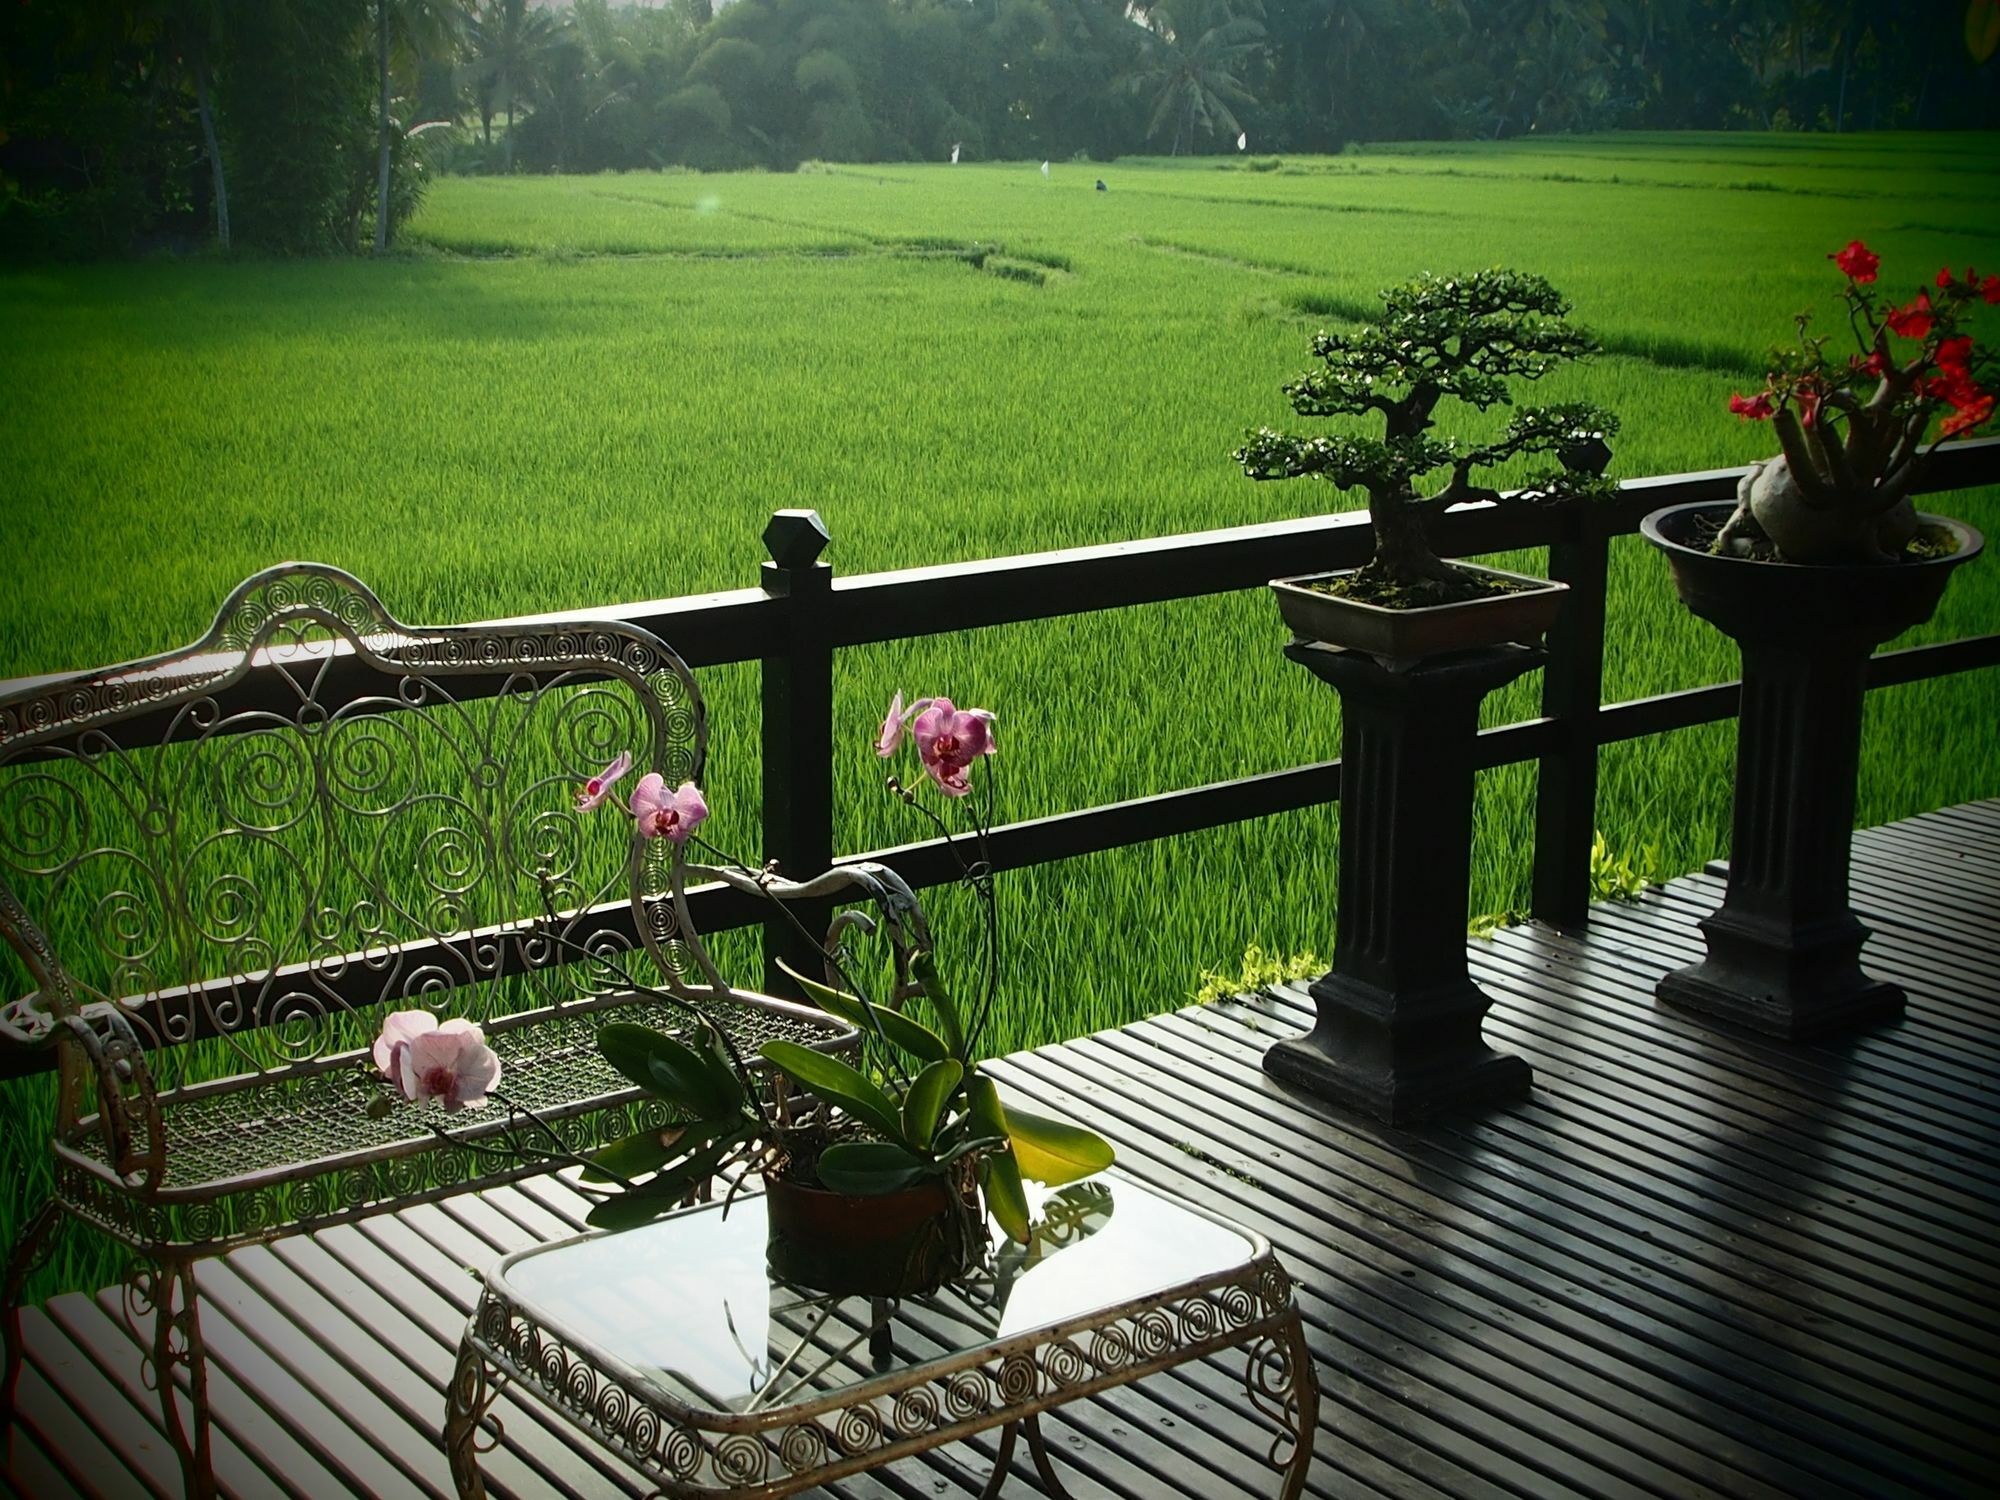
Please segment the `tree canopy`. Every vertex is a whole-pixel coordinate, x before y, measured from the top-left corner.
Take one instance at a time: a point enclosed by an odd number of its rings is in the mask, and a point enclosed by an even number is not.
[[[1843,130],[2000,125],[2000,63],[1961,0],[1206,0],[567,0],[34,0],[0,9],[0,249],[37,254],[94,254],[213,239],[290,252],[386,245],[432,169],[547,172],[668,167],[789,169],[812,160],[1068,159],[1159,153],[1334,151],[1352,141],[1510,136],[1619,127]]]

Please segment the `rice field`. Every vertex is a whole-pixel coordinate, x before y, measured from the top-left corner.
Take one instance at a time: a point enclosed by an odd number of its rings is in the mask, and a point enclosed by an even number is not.
[[[1586,395],[1622,414],[1614,475],[1716,468],[1767,455],[1771,435],[1725,413],[1800,308],[1839,306],[1828,252],[1859,236],[1881,253],[1890,289],[2000,257],[1993,137],[1622,136],[1376,150],[1334,159],[986,165],[825,168],[795,174],[440,180],[398,254],[382,261],[224,262],[206,259],[0,272],[0,465],[9,545],[0,550],[0,677],[81,667],[192,640],[232,583],[280,558],[315,558],[355,571],[406,621],[455,622],[754,585],[770,510],[810,505],[827,520],[835,569],[854,574],[1345,509],[1345,498],[1313,484],[1251,484],[1227,456],[1247,425],[1293,421],[1278,387],[1302,368],[1312,330],[1365,312],[1380,287],[1413,274],[1505,264],[1549,276],[1608,352],[1534,392],[1534,400]],[[1278,654],[1286,634],[1266,598],[1245,594],[849,651],[838,660],[837,830],[847,849],[902,842],[923,832],[882,793],[869,742],[892,690],[945,694],[999,713],[1001,815],[1024,818],[1296,764],[1338,753],[1333,696]],[[1186,1003],[1209,971],[1236,972],[1246,953],[1330,952],[1336,812],[1323,809],[1004,877],[1008,983],[993,1049],[1033,1045]],[[1871,698],[1859,814],[1869,824],[2000,790],[1991,672],[1889,690]],[[1606,750],[1597,818],[1612,851],[1674,874],[1724,850],[1732,733],[1715,726]],[[1679,609],[1659,558],[1627,539],[1614,552],[1606,697],[1625,699],[1735,675],[1734,648]],[[719,841],[750,853],[758,782],[755,670],[704,672],[714,723],[710,793]],[[1534,772],[1514,766],[1482,778],[1471,917],[1525,905]],[[1916,643],[1996,628],[2000,568],[1965,569]],[[10,1147],[37,1171],[44,1088],[13,1085],[1,1101]],[[1952,511],[2000,533],[2000,492],[1952,496]],[[1488,704],[1491,723],[1533,713],[1532,679]],[[102,1279],[77,1250],[47,1285]]]

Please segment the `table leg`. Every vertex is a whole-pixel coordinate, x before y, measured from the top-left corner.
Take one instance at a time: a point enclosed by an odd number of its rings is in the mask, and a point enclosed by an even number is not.
[[[989,1478],[980,1495],[978,1500],[995,1500],[1006,1480],[1016,1437],[1019,1421],[1010,1421],[1002,1428],[1000,1441]]]
[[[1031,1414],[1021,1420],[1027,1432],[1031,1454],[1045,1490],[1055,1500],[1070,1500],[1068,1493],[1055,1472],[1051,1455],[1040,1427],[1038,1414]]]
[[[995,1500],[1006,1481],[1018,1430],[1025,1430],[1033,1459],[1045,1493],[1053,1500],[1072,1500],[1054,1469],[1052,1457],[1040,1427],[1038,1414],[1030,1414],[1005,1424],[989,1478],[978,1500]]]
[[[1267,1456],[1270,1463],[1284,1472],[1281,1500],[1295,1500],[1303,1489],[1311,1461],[1317,1424],[1319,1393],[1315,1368],[1299,1314],[1294,1306],[1279,1331],[1258,1339],[1249,1347],[1245,1386],[1253,1406],[1280,1427]]]
[[[443,1444],[460,1500],[485,1500],[486,1493],[477,1455],[492,1449],[500,1439],[500,1423],[487,1415],[504,1382],[498,1371],[492,1371],[468,1338],[462,1342],[449,1389]],[[484,1442],[479,1440],[482,1426],[488,1431]]]

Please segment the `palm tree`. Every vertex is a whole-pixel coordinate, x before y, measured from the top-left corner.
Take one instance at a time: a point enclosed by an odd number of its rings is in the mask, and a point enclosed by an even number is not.
[[[530,87],[544,54],[556,35],[556,19],[545,11],[529,8],[528,0],[486,0],[471,27],[475,73],[482,85],[482,113],[496,107],[506,114],[507,130],[503,146],[503,171],[511,172],[515,104],[519,95]]]
[[[1265,32],[1258,20],[1233,15],[1228,0],[1160,0],[1137,14],[1152,37],[1148,58],[1128,81],[1133,91],[1152,94],[1156,102],[1146,135],[1154,139],[1173,121],[1172,154],[1179,155],[1184,138],[1192,151],[1194,132],[1233,137],[1243,128],[1229,106],[1255,103],[1240,74],[1263,49]],[[1191,24],[1179,25],[1173,11],[1181,8]]]
[[[377,255],[387,250],[390,234],[390,202],[392,146],[391,95],[391,54],[392,34],[413,52],[443,50],[455,45],[468,17],[463,0],[375,0],[376,39],[379,87],[377,201],[374,248]]]

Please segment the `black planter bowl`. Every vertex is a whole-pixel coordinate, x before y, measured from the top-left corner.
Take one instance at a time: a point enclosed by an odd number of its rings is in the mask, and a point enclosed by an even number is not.
[[[1922,513],[1919,522],[1946,528],[1958,538],[1959,549],[1950,555],[1918,561],[1873,565],[1804,565],[1721,556],[1707,552],[1702,540],[1735,509],[1732,502],[1700,502],[1661,509],[1642,519],[1641,534],[1667,556],[1680,597],[1691,611],[1739,641],[1749,636],[1779,644],[1816,645],[1836,639],[1876,646],[1931,618],[1954,569],[1978,555],[1984,538],[1971,526],[1951,518]]]
[[[1326,593],[1307,586],[1352,574],[1329,572],[1275,579],[1270,584],[1284,621],[1298,637],[1364,653],[1392,672],[1401,672],[1420,661],[1440,655],[1507,643],[1536,644],[1556,619],[1568,584],[1492,568],[1454,563],[1465,573],[1531,586],[1517,591],[1443,605],[1398,609]]]

